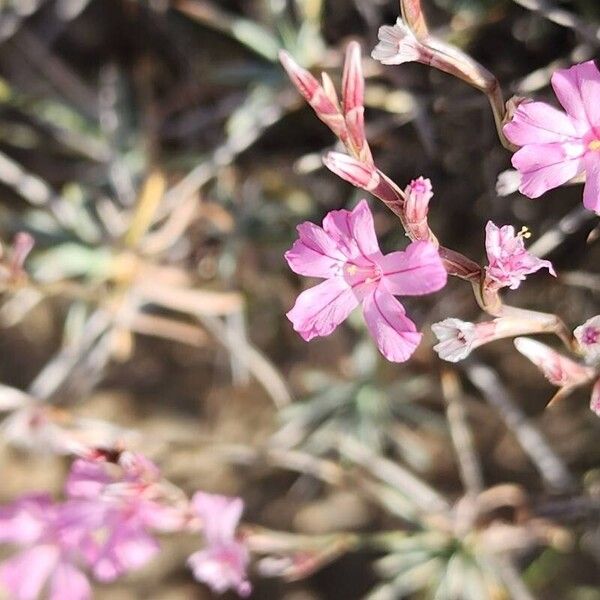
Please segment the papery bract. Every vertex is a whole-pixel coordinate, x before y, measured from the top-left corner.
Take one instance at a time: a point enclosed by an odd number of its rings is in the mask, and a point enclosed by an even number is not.
[[[192,505],[195,512],[202,522],[203,531],[206,544],[205,548],[191,555],[188,560],[188,564],[192,570],[196,579],[205,583],[215,591],[221,594],[229,589],[235,589],[240,596],[248,596],[252,589],[246,574],[249,561],[249,554],[247,549],[235,536],[236,529],[243,511],[243,501],[239,498],[234,498],[200,492],[196,492],[192,499]]]
[[[523,235],[515,233],[514,227],[507,225],[498,227],[489,220],[486,226],[486,237],[485,244],[489,264],[486,268],[486,286],[496,289],[504,287],[517,288],[527,275],[535,272],[546,267],[552,275],[556,275],[551,263],[541,259],[532,254],[525,249]]]
[[[24,548],[14,556],[0,563],[0,585],[6,589],[15,600],[36,600],[46,588],[50,600],[86,600],[91,598],[91,589],[87,578],[79,568],[81,541],[85,531],[85,525],[77,519],[76,514],[69,503],[55,504],[49,496],[44,494],[26,496],[10,505],[0,508],[0,543],[10,543]]]
[[[300,294],[295,305],[287,315],[297,332],[307,341],[315,337],[329,335],[360,303],[369,330],[382,354],[390,361],[403,362],[411,356],[422,338],[414,323],[407,317],[403,306],[395,299],[393,295],[423,295],[441,289],[446,283],[447,275],[436,248],[428,242],[412,242],[404,252],[394,252],[384,256],[380,251],[374,228],[373,218],[367,203],[364,199],[352,211],[342,210],[330,212],[324,219],[322,228],[308,222],[298,225],[299,238],[285,256],[292,270],[301,275],[324,278],[324,282]]]
[[[566,113],[542,102],[523,102],[516,108],[512,121],[504,126],[504,133],[511,142],[522,147],[514,155],[512,161],[514,167],[521,173],[522,181],[519,189],[524,194],[533,198],[538,197],[547,191],[563,184],[585,172],[586,177],[583,200],[586,208],[600,214],[600,73],[594,61],[591,60],[568,69],[556,71],[552,77],[552,85],[557,97]]]

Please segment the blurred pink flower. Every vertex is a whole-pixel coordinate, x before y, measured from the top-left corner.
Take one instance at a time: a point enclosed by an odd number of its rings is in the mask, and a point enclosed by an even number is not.
[[[0,585],[4,587],[14,600],[34,600],[40,597],[43,590],[47,589],[50,600],[86,600],[92,597],[88,579],[78,567],[79,549],[85,530],[73,512],[69,503],[55,504],[47,494],[27,495],[8,506],[0,508],[0,543],[14,544],[25,548],[19,553],[0,564]]]
[[[168,496],[171,490],[160,478],[159,470],[153,463],[141,455],[125,452],[118,457],[118,464],[109,463],[101,458],[94,460],[79,459],[74,462],[67,481],[66,490],[70,498],[78,501],[72,505],[85,522],[89,533],[84,540],[82,548],[96,578],[102,581],[111,581],[132,570],[142,567],[154,557],[159,549],[158,543],[151,534],[150,530],[173,531],[182,527],[185,516],[184,509],[173,504]]]
[[[393,295],[421,295],[440,290],[446,283],[447,275],[436,248],[428,242],[412,242],[404,252],[393,252],[384,256],[380,251],[374,228],[372,213],[366,201],[362,200],[353,211],[342,210],[329,212],[324,219],[322,228],[308,222],[298,225],[299,238],[285,256],[291,269],[298,274],[327,279],[318,285],[301,293],[292,309],[287,314],[297,332],[307,341],[317,336],[328,336],[360,303],[369,330],[382,354],[392,362],[404,362],[411,356],[422,338],[415,325],[406,315],[404,308]]]
[[[249,561],[249,554],[246,548],[235,536],[236,529],[243,511],[243,501],[239,498],[234,498],[200,492],[196,492],[192,499],[193,509],[202,521],[203,530],[206,546],[203,550],[196,552],[189,557],[188,563],[196,579],[205,583],[216,592],[222,593],[231,588],[236,590],[239,595],[248,596],[251,591],[251,585],[247,579],[246,571]]]
[[[498,227],[489,220],[486,227],[486,238],[485,243],[489,265],[486,268],[487,279],[486,286],[498,289],[503,287],[518,288],[527,275],[535,272],[546,267],[552,275],[557,276],[550,261],[540,259],[527,251],[524,245],[524,234],[515,234],[514,227],[507,225]]]
[[[586,178],[583,201],[586,208],[600,214],[600,73],[594,61],[590,60],[565,70],[557,70],[552,77],[552,85],[565,113],[543,102],[523,102],[517,108],[511,121],[504,126],[504,133],[511,142],[522,147],[513,155],[512,163],[522,176],[520,191],[527,196],[535,198],[585,172]]]

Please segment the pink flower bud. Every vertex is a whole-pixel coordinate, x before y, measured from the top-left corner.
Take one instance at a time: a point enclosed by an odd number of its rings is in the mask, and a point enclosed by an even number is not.
[[[342,85],[343,111],[349,135],[349,140],[357,157],[368,162],[372,162],[372,156],[366,138],[364,123],[364,78],[362,69],[360,45],[356,42],[352,42],[347,46],[344,68]]]
[[[281,51],[279,57],[292,82],[310,105],[321,120],[344,142],[348,139],[348,134],[345,121],[340,108],[332,97],[331,91],[333,87],[327,77],[324,77],[325,87],[311,74],[306,70],[299,66],[287,52]]]
[[[551,383],[559,387],[577,387],[585,384],[591,380],[595,375],[594,369],[582,365],[562,355],[544,344],[529,338],[518,338],[513,342],[518,351],[534,363]]]
[[[427,219],[429,202],[433,196],[432,187],[430,180],[420,177],[408,185],[405,191],[405,196],[404,211],[406,224],[414,239],[421,239],[425,240],[429,239],[429,228]]]
[[[585,359],[588,364],[597,364],[600,360],[600,315],[588,319],[585,323],[574,330],[574,335],[578,342]]]
[[[381,181],[381,178],[376,168],[371,164],[360,161],[342,153],[334,152],[330,152],[323,158],[323,162],[327,168],[346,181],[357,187],[371,192],[375,190]]]

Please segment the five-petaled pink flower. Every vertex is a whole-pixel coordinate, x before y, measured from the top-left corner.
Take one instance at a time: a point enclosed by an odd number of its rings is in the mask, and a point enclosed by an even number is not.
[[[403,305],[395,299],[395,295],[421,295],[437,291],[446,285],[447,274],[435,246],[427,242],[412,242],[405,251],[393,252],[385,256],[381,253],[375,233],[372,214],[366,201],[362,200],[353,211],[343,210],[329,212],[324,219],[322,228],[308,221],[298,226],[299,238],[285,256],[292,270],[301,275],[326,279],[322,283],[301,293],[292,309],[287,314],[297,332],[307,341],[317,336],[328,336],[360,303],[369,330],[382,354],[392,362],[404,362],[411,356],[423,336],[406,314]]]
[[[46,589],[49,600],[88,600],[91,596],[91,589],[87,578],[80,569],[79,564],[81,557],[79,551],[84,530],[77,514],[69,503],[55,504],[47,494],[33,494],[21,498],[10,505],[0,508],[0,542],[21,546],[23,550],[0,564],[0,584],[14,600],[37,600]]]
[[[513,226],[506,225],[499,228],[489,220],[486,227],[486,237],[485,244],[489,264],[486,268],[486,286],[497,289],[504,287],[517,288],[527,275],[546,267],[552,275],[557,276],[550,261],[540,259],[526,250],[524,244],[524,234],[516,234]]]
[[[535,198],[585,172],[586,178],[583,201],[586,208],[600,214],[600,71],[593,60],[553,73],[552,86],[567,114],[542,102],[523,102],[517,108],[511,121],[503,127],[505,135],[513,143],[522,147],[513,155],[512,163],[522,176],[520,191],[527,196]]]
[[[212,589],[218,593],[222,593],[231,588],[235,590],[242,596],[248,596],[252,589],[247,577],[246,572],[249,561],[249,554],[247,548],[235,537],[236,529],[242,514],[244,506],[241,498],[214,495],[196,491],[192,499],[192,505],[195,512],[201,520],[206,547],[189,556],[188,563],[196,579],[205,583]]]

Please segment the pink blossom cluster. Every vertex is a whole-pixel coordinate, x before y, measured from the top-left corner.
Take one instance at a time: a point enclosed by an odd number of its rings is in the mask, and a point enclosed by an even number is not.
[[[157,466],[142,455],[126,452],[114,454],[99,452],[92,456],[75,460],[67,478],[64,501],[56,502],[47,494],[29,494],[0,509],[0,542],[19,548],[17,553],[0,564],[0,585],[14,600],[35,600],[44,596],[54,600],[86,600],[92,597],[90,577],[101,582],[110,582],[149,563],[160,552],[156,534],[188,530],[193,532],[200,526],[204,534],[205,548],[190,556],[189,563],[196,578],[220,593],[230,588],[245,596],[251,589],[245,575],[249,559],[246,548],[234,536],[243,508],[242,500],[197,492],[189,503],[181,491],[161,477]]]

